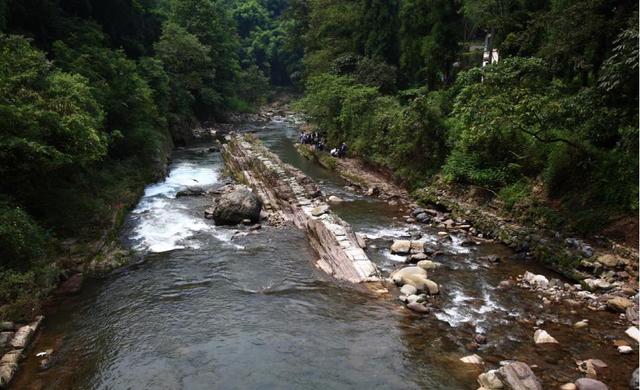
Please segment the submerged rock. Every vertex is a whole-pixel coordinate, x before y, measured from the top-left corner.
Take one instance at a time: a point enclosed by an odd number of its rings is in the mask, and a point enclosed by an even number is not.
[[[189,187],[179,191],[176,193],[176,197],[199,196],[203,196],[206,193],[204,189],[200,187]]]
[[[247,187],[242,185],[233,187],[230,191],[224,193],[217,198],[210,212],[211,216],[217,225],[233,225],[238,224],[247,219],[253,222],[258,222],[260,218],[260,214],[262,206],[260,201],[254,193]]]
[[[418,302],[409,302],[406,307],[415,312],[425,314],[425,313],[429,313],[429,309],[423,304]]]

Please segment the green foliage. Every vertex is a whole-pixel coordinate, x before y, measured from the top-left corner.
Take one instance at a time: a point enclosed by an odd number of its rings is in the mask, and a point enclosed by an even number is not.
[[[469,71],[458,80],[460,91],[456,98],[450,122],[452,127],[450,143],[453,147],[452,154],[443,170],[451,177],[480,185],[494,187],[508,184],[525,175],[538,172],[541,168],[544,150],[548,143],[565,142],[572,144],[554,124],[564,113],[558,103],[558,88],[545,77],[544,64],[538,59],[513,58],[488,67],[483,72],[478,69]]]
[[[504,203],[507,210],[512,210],[518,203],[531,199],[532,195],[532,188],[531,184],[527,181],[523,180],[504,187],[500,189],[499,196]]]
[[[24,210],[3,200],[0,204],[0,256],[3,260],[0,268],[10,269],[20,271],[25,271],[42,260],[47,252],[48,238],[46,233]]]
[[[106,153],[106,139],[99,132],[103,116],[101,108],[93,98],[86,80],[82,77],[53,70],[42,53],[32,48],[27,40],[21,37],[1,35],[0,40],[0,172],[6,180],[33,172],[46,172],[66,164],[78,163],[82,164],[99,159]],[[11,185],[5,181],[4,185]]]

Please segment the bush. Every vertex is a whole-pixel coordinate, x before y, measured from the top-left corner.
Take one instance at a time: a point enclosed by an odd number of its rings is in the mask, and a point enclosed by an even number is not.
[[[49,240],[48,236],[44,230],[23,210],[5,201],[0,201],[0,257],[3,261],[0,265],[0,269],[8,269],[20,271],[25,271],[42,261],[47,252]]]

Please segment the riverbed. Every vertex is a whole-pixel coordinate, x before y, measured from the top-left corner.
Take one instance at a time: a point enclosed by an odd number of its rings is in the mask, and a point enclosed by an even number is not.
[[[248,124],[241,129],[254,132],[279,156],[319,182],[325,194],[339,196],[344,202],[332,208],[356,230],[370,237],[369,256],[387,274],[405,260],[388,252],[392,240],[420,232],[440,253],[435,259],[444,265],[429,276],[443,287],[429,315],[421,316],[408,311],[395,298],[397,291],[392,287],[390,296],[377,296],[335,280],[313,267],[315,255],[302,231],[292,227],[272,227],[265,224],[259,231],[217,226],[202,217],[209,201],[204,197],[176,197],[177,192],[187,186],[215,187],[226,183],[221,156],[207,144],[176,150],[166,180],[149,186],[137,207],[130,213],[122,232],[122,242],[134,251],[139,261],[102,279],[88,281],[79,296],[58,298],[49,305],[43,330],[13,386],[17,389],[207,389],[298,388],[323,389],[368,388],[391,389],[475,389],[477,375],[506,361],[520,360],[529,364],[548,389],[582,376],[574,361],[592,358],[604,360],[610,367],[601,379],[613,389],[626,387],[639,355],[619,355],[612,340],[625,338],[624,328],[616,315],[557,304],[544,306],[536,293],[516,287],[504,291],[496,288],[501,281],[522,274],[527,270],[554,278],[560,277],[492,242],[470,247],[462,246],[462,236],[442,241],[433,228],[404,223],[406,211],[352,190],[339,176],[296,154],[294,144],[299,128],[285,118],[275,118],[266,124]],[[534,327],[544,328],[558,340],[560,345],[543,347],[533,344]],[[54,348],[53,366],[47,371],[38,371],[34,352]],[[477,352],[485,361],[484,368],[461,363],[459,358]],[[469,345],[477,334],[486,336],[487,343],[472,351]],[[572,324],[587,317],[592,325],[586,329],[574,329]],[[501,256],[499,265],[478,260],[487,255]]]

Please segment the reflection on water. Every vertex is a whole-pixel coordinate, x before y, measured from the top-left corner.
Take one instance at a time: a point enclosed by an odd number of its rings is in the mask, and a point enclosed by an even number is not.
[[[325,193],[337,194],[348,201],[336,206],[334,210],[372,241],[368,253],[385,273],[395,269],[403,259],[388,252],[392,238],[408,237],[418,229],[432,248],[440,252],[436,259],[443,266],[429,275],[442,285],[442,293],[433,304],[432,315],[416,316],[392,299],[373,296],[331,278],[311,266],[315,256],[302,232],[293,228],[277,229],[266,226],[260,231],[238,236],[234,228],[217,227],[201,217],[209,201],[202,197],[175,197],[184,186],[210,187],[220,184],[222,167],[220,156],[203,148],[177,151],[167,180],[148,187],[138,206],[130,215],[123,232],[123,240],[142,255],[145,261],[99,281],[91,281],[78,297],[62,298],[52,306],[35,351],[53,347],[57,352],[52,369],[39,373],[35,359],[30,358],[14,384],[17,389],[308,389],[412,389],[474,389],[479,368],[459,363],[458,358],[473,353],[465,348],[477,333],[485,334],[489,342],[478,351],[491,369],[503,360],[518,359],[537,366],[536,371],[550,387],[577,378],[573,358],[598,358],[616,367],[607,380],[613,389],[626,383],[638,356],[619,357],[605,336],[622,337],[607,329],[612,315],[571,310],[559,305],[544,309],[533,293],[515,288],[504,292],[494,289],[500,281],[528,270],[549,274],[535,265],[507,259],[512,253],[501,245],[487,244],[472,248],[460,246],[461,237],[449,242],[438,239],[436,230],[403,223],[402,211],[351,192],[338,176],[298,156],[293,145],[297,130],[281,122],[272,122],[258,133],[279,156],[319,181]],[[536,319],[544,319],[544,327],[562,343],[558,350],[537,349],[531,342]],[[570,324],[583,318],[591,318],[592,328],[576,335]],[[500,265],[486,265],[477,258],[496,253],[504,259]]]

